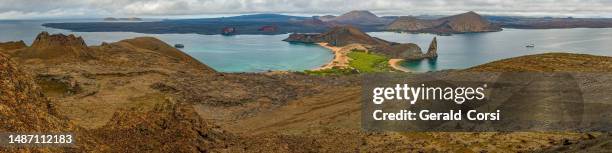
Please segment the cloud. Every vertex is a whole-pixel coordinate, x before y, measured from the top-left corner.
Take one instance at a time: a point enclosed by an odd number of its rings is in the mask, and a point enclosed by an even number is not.
[[[612,17],[612,0],[512,0],[431,0],[427,1],[417,0],[287,0],[58,0],[52,1],[30,0],[4,0],[0,6],[0,19],[29,18],[91,17],[120,16],[163,16],[184,15],[260,13],[331,14],[339,14],[353,10],[370,10],[379,15],[420,15],[424,14],[441,15],[453,14],[468,11],[476,11],[483,14],[504,15],[568,16],[585,17]]]

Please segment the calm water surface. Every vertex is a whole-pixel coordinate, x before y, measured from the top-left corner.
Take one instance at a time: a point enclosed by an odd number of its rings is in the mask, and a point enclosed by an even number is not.
[[[578,28],[576,29],[557,29],[535,30],[513,29],[506,29],[500,32],[482,33],[460,34],[449,36],[437,36],[438,42],[438,59],[434,61],[426,60],[405,62],[402,65],[410,69],[421,72],[448,69],[458,69],[465,68],[497,60],[524,55],[551,52],[560,52],[581,53],[597,55],[612,56],[612,28],[596,29]],[[412,42],[418,44],[423,50],[427,50],[429,44],[435,35],[429,34],[416,34],[385,32],[375,32],[370,35],[391,41],[407,43]],[[530,48],[524,47],[529,44],[534,44],[535,48]]]
[[[322,65],[328,62],[333,58],[333,54],[328,50],[317,45],[293,44],[281,41],[289,36],[287,35],[244,35],[232,36],[210,35],[186,34],[145,34],[129,32],[73,32],[59,29],[47,28],[41,26],[41,24],[49,22],[68,22],[101,21],[99,20],[55,20],[51,21],[0,21],[0,41],[6,41],[23,40],[30,45],[38,33],[42,31],[47,31],[51,33],[55,33],[74,34],[83,37],[88,45],[99,45],[103,42],[113,42],[125,39],[143,36],[149,36],[156,37],[172,45],[178,43],[186,45],[182,50],[204,63],[219,71],[228,72],[260,72],[270,70],[285,70],[300,71],[314,68]]]

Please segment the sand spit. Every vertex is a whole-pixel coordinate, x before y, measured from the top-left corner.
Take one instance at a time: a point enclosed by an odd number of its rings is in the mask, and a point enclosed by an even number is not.
[[[405,60],[403,59],[390,59],[388,62],[391,68],[393,68],[395,70],[403,72],[411,72],[411,70],[409,70],[409,69],[402,66],[401,67],[401,63]]]

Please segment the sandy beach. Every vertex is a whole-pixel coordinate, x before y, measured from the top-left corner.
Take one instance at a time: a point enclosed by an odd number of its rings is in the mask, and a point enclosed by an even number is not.
[[[347,55],[352,49],[366,49],[362,46],[357,44],[353,44],[342,47],[338,47],[332,46],[327,43],[317,43],[317,44],[330,50],[334,55],[334,59],[330,61],[330,62],[317,68],[313,69],[314,70],[319,70],[330,69],[334,67],[343,68],[349,67],[349,59]]]
[[[312,69],[313,70],[321,70],[330,69],[334,67],[341,68],[345,68],[349,67],[349,62],[350,58],[346,55],[350,52],[355,49],[358,50],[367,50],[365,47],[359,44],[353,44],[347,45],[343,47],[338,47],[332,46],[327,43],[316,43],[319,45],[328,49],[334,54],[334,58],[328,63],[319,67]],[[398,71],[405,72],[411,72],[410,70],[400,65],[401,63],[404,59],[390,59],[389,61],[389,65],[394,69]]]
[[[411,72],[410,70],[402,66],[401,67],[401,62],[405,60],[403,59],[390,59],[389,62],[390,67],[396,70],[403,72]]]

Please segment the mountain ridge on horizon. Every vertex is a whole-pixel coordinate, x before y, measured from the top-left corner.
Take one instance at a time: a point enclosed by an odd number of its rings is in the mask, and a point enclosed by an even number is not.
[[[601,28],[612,27],[612,19],[546,18],[525,18],[494,16],[482,16],[473,11],[457,15],[439,17],[435,16],[386,16],[380,17],[368,10],[358,10],[348,12],[338,16],[330,15],[307,17],[273,13],[250,14],[226,17],[183,19],[167,19],[159,21],[134,22],[130,23],[124,22],[82,22],[60,23],[46,23],[42,26],[53,28],[69,30],[79,32],[114,32],[123,31],[156,34],[183,33],[191,33],[209,35],[221,34],[226,35],[255,34],[271,35],[293,33],[321,33],[335,26],[350,25],[357,27],[365,32],[394,31],[401,31],[423,33],[431,33],[443,35],[457,33],[486,32],[499,31],[498,26],[502,28],[538,29],[561,28]],[[402,27],[407,25],[397,24],[390,26],[396,21],[408,18],[413,18],[417,21],[408,21],[410,27],[410,22],[416,22],[423,25],[419,28]],[[436,28],[432,26],[440,25],[445,21],[451,21],[456,24],[449,24],[450,28]]]

